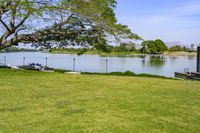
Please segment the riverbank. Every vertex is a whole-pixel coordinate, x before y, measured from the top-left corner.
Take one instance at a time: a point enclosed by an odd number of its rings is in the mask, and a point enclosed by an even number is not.
[[[98,55],[102,57],[129,57],[142,56],[151,55],[149,54],[144,54],[137,52],[111,52],[109,53],[97,51],[88,51],[84,52],[70,51],[54,51],[49,53],[56,54],[70,54],[85,55]],[[195,56],[198,54],[195,52],[167,52],[169,51],[165,52],[162,54],[154,54],[154,56],[158,56],[162,55],[167,56]]]
[[[197,52],[164,52],[163,55],[172,56],[196,56],[197,54]]]
[[[144,56],[148,54],[142,54],[138,52],[106,52],[95,50],[84,50],[86,51],[82,50],[82,51],[79,49],[71,49],[57,50],[55,49],[53,50],[49,53],[56,54],[70,54],[85,55],[98,55],[102,57],[131,57],[140,56]]]
[[[141,56],[145,56],[148,54],[144,54],[129,52],[114,52],[110,53],[100,52],[86,52],[82,53],[74,52],[51,52],[49,53],[56,54],[70,54],[85,55],[99,55],[101,57],[130,57]]]
[[[94,50],[86,51],[88,50],[84,51],[84,50],[82,51],[78,49],[76,50],[77,49],[63,50],[53,50],[49,52],[50,51],[46,52],[48,51],[42,51],[30,49],[11,49],[7,50],[4,50],[0,51],[0,53],[10,53],[17,52],[15,53],[20,52],[39,52],[55,54],[68,54],[85,55],[99,55],[101,57],[129,57],[142,56],[151,55],[158,56],[162,55],[167,56],[195,56],[198,54],[195,52],[169,52],[167,51],[162,54],[145,54],[138,52],[105,52]]]
[[[157,78],[167,79],[171,79],[178,80],[175,78],[171,77],[167,77],[159,75],[148,74],[146,73],[137,74],[133,72],[129,71],[125,71],[127,72],[115,72],[105,73],[89,72],[77,72],[80,73],[83,75],[100,75],[115,76],[127,76],[142,77]],[[17,68],[18,70],[31,71],[38,71],[43,72],[39,70],[40,69],[35,69],[34,67],[26,66],[14,66],[14,70],[15,69]],[[74,72],[70,70],[57,69],[51,68],[46,67],[47,68],[43,69],[45,73],[45,71],[49,71],[58,73],[62,73],[63,74],[69,72]],[[0,65],[0,69],[13,69],[13,68],[8,66],[2,65]]]
[[[133,132],[172,132],[200,132],[200,106],[199,102],[200,92],[200,82],[192,81],[184,81],[165,79],[152,78],[96,75],[67,75],[56,73],[43,73],[32,71],[24,71],[5,69],[0,69],[0,101],[0,127],[2,132],[48,132]]]
[[[8,53],[21,52],[39,52],[39,50],[32,49],[28,49],[20,48],[11,47],[9,48],[5,48],[7,49],[0,50],[0,53]]]

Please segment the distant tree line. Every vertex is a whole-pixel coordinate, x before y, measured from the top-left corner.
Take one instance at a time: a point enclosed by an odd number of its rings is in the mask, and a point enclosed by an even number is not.
[[[194,50],[194,44],[191,45],[191,48],[188,48],[184,46],[176,45],[169,48],[168,47],[162,40],[158,39],[154,41],[155,40],[152,40],[143,41],[142,45],[141,43],[142,48],[140,50],[141,53],[156,54],[164,54],[162,53],[166,51],[171,52],[193,52]]]
[[[180,51],[185,52],[190,52],[194,51],[190,49],[185,47],[185,46],[182,47],[178,45],[176,45],[174,46],[168,49],[170,50],[167,51],[172,52],[182,52]]]
[[[123,43],[118,46],[111,46],[107,49],[110,49],[107,51],[112,52],[136,52],[137,51],[135,47],[135,44],[133,43]]]
[[[4,53],[13,52],[30,52],[37,51],[39,50],[30,49],[20,48],[12,46],[10,47],[8,47],[4,49],[0,50],[0,53]]]
[[[100,45],[98,46],[102,48],[101,49],[100,51],[97,44],[97,47],[93,47],[89,48],[90,47],[85,48],[85,47],[80,48],[70,47],[72,48],[67,47],[53,48],[50,49],[50,52],[59,53],[72,53],[83,54],[86,52],[94,53],[94,54],[103,52],[112,53],[134,53],[153,54],[162,54],[166,51],[171,52],[191,52],[194,50],[185,47],[183,46],[176,45],[169,48],[167,46],[162,40],[159,39],[155,40],[147,40],[142,42],[141,46],[143,46],[139,49],[136,49],[136,44],[132,43],[121,43],[120,45],[116,46],[106,45],[108,46],[102,47],[102,45]],[[3,52],[14,52],[25,51],[29,51],[29,50],[21,48],[14,47],[10,47],[3,50]]]
[[[95,53],[104,52],[108,53],[117,52],[123,52],[127,53],[134,52],[138,52],[140,51],[136,50],[135,45],[134,43],[123,43],[118,46],[107,46],[104,48],[100,50],[97,48],[91,47],[93,48],[72,48],[74,47],[70,48],[53,48],[49,51],[54,53],[58,52],[59,54],[59,52],[64,53],[73,53],[82,54],[86,52]]]

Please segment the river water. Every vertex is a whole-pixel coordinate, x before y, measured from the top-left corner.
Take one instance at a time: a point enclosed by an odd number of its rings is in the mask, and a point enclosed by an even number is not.
[[[77,71],[90,72],[99,72],[103,73],[106,72],[106,58],[107,60],[107,71],[110,72],[120,72],[131,71],[137,73],[145,73],[157,75],[161,75],[169,77],[174,77],[174,72],[184,72],[185,67],[186,68],[194,72],[196,71],[196,57],[194,56],[190,57],[186,56],[145,56],[128,57],[124,58],[118,57],[101,57],[97,55],[83,55],[79,56],[72,54],[55,54],[36,52],[19,52],[15,53],[0,53],[0,64],[15,65],[15,66],[22,65],[23,65],[23,61],[26,64],[33,63],[39,63],[43,65],[46,65],[46,57],[47,59],[47,63],[48,67],[49,67],[68,70],[73,70],[74,68],[74,63],[75,65],[75,70]],[[25,60],[24,61],[22,60],[25,56]],[[6,57],[6,63],[4,58],[4,57]],[[75,61],[72,60],[75,58]]]

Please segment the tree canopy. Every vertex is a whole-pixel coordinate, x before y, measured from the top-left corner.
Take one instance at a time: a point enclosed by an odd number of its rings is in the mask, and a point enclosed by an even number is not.
[[[182,51],[187,52],[192,51],[190,49],[183,46],[184,47],[177,45],[170,47],[169,50],[171,52],[181,52]]]
[[[108,43],[107,36],[113,36],[118,41],[122,41],[122,39],[141,39],[137,34],[132,33],[128,26],[117,23],[117,20],[115,16],[114,10],[117,4],[116,0],[0,0],[0,49],[2,49],[14,45],[18,45],[18,43],[30,43],[36,46],[49,48],[53,45],[59,46],[57,47],[64,46],[73,45],[90,46],[104,48]]]
[[[141,44],[142,46],[142,52],[146,53],[155,54],[162,53],[166,50],[168,49],[166,45],[162,40],[158,39],[154,41],[153,40],[149,40],[145,41]]]

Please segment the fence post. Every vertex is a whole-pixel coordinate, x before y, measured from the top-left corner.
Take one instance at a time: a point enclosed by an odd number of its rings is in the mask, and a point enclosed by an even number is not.
[[[23,57],[23,66],[25,66],[25,57]]]
[[[46,56],[46,66],[47,68],[48,59]]]
[[[73,58],[73,70],[75,73],[75,60],[77,59]]]
[[[7,62],[6,64],[6,56],[4,56],[4,64],[6,67]]]
[[[108,72],[108,59],[106,59],[106,75]]]

